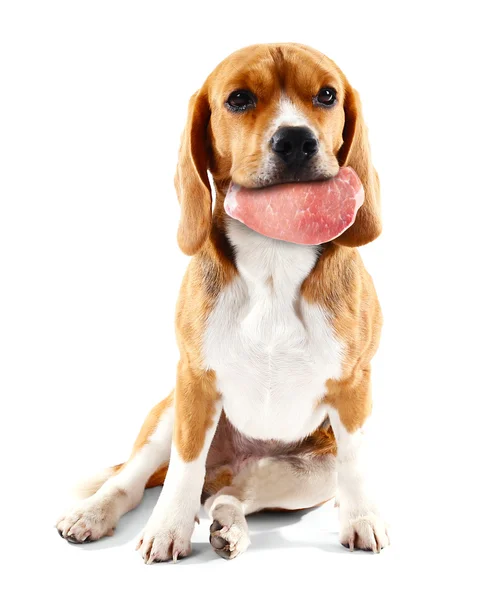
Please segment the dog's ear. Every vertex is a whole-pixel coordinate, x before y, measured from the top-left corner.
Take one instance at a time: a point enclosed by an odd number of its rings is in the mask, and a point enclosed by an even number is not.
[[[338,153],[337,158],[340,166],[350,166],[355,170],[363,185],[365,194],[364,202],[358,211],[354,224],[336,239],[335,243],[351,247],[364,245],[374,240],[380,235],[382,227],[381,220],[380,197],[380,189],[378,175],[371,162],[371,155],[366,126],[362,116],[360,99],[357,92],[346,83],[346,95],[344,103],[345,121],[343,132],[343,144]]]
[[[206,91],[202,89],[191,97],[189,104],[187,122],[182,135],[177,167],[174,182],[181,209],[181,213],[177,239],[180,247],[186,255],[192,255],[199,251],[209,235],[212,219],[212,199],[208,173],[209,162],[207,144],[207,131],[210,118],[210,108]]]

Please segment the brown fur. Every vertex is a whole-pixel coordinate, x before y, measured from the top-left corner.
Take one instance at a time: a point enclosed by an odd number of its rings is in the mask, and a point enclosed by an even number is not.
[[[165,484],[164,483],[168,468],[168,463],[159,467],[149,479],[146,485],[146,488],[150,488],[158,486]]]
[[[169,396],[152,408],[145,420],[132,449],[132,456],[134,456],[150,437],[154,432],[161,417],[164,411],[172,406],[174,392],[172,391]]]
[[[214,423],[215,404],[221,399],[216,387],[215,375],[212,371],[204,372],[195,372],[186,364],[181,362],[178,368],[175,398],[175,411],[174,442],[179,454],[184,461],[192,461],[199,455],[204,445],[205,433]]]
[[[335,406],[346,429],[351,432],[361,426],[371,411],[370,376],[370,362],[378,347],[382,323],[381,311],[372,280],[363,265],[358,251],[331,243],[325,249],[320,260],[302,286],[302,294],[308,302],[321,304],[331,316],[333,326],[339,339],[343,341],[345,348],[343,367],[343,378],[339,381],[329,381],[327,385],[328,392],[322,401]]]
[[[150,488],[160,486],[164,484],[165,479],[169,464],[168,462],[157,468],[155,472],[151,475],[146,484],[145,488]],[[127,463],[123,463],[113,466],[110,474],[111,475],[118,473]],[[99,487],[92,491],[89,495],[92,495]],[[144,442],[145,444],[149,438],[144,438]],[[138,438],[140,441],[140,433]]]
[[[321,305],[330,316],[338,338],[345,344],[342,380],[328,382],[325,401],[336,407],[346,428],[351,432],[361,426],[371,409],[369,364],[378,344],[382,319],[374,288],[355,247],[370,242],[380,234],[381,226],[378,176],[371,162],[366,126],[362,117],[359,98],[341,71],[331,60],[314,50],[297,44],[269,44],[245,48],[231,55],[216,68],[190,102],[186,127],[182,137],[175,183],[181,209],[178,239],[181,250],[193,256],[183,281],[176,312],[176,327],[180,356],[175,393],[174,443],[185,461],[196,459],[203,445],[206,431],[211,424],[218,396],[214,372],[203,369],[202,341],[208,316],[220,291],[236,276],[235,253],[226,238],[223,200],[232,177],[240,185],[250,186],[263,152],[263,131],[274,116],[277,104],[283,92],[299,105],[313,123],[329,159],[339,164],[352,166],[361,178],[365,191],[365,201],[351,227],[333,242],[326,244],[316,265],[302,285],[301,293],[308,302]],[[234,89],[254,89],[258,100],[255,113],[233,114],[226,110],[224,102]],[[296,452],[336,452],[332,431],[321,428],[296,446]],[[324,86],[334,86],[338,91],[338,106],[326,111],[313,107],[312,98]],[[141,432],[134,448],[139,448],[147,439],[162,409],[155,407]],[[212,196],[207,175],[209,169],[213,175],[217,200],[212,214]],[[161,481],[164,467],[150,481]]]
[[[223,488],[231,485],[233,478],[233,470],[227,465],[216,469],[208,470],[203,489],[204,498],[215,494]]]

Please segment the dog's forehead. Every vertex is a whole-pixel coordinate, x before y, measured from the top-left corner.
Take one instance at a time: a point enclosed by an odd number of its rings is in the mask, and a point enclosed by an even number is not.
[[[266,44],[247,47],[232,54],[222,61],[209,77],[208,82],[214,96],[225,94],[228,90],[241,89],[250,89],[259,94],[278,88],[291,87],[313,91],[321,84],[325,85],[328,78],[328,84],[337,85],[343,78],[342,73],[332,60],[319,52],[308,47],[295,44]]]

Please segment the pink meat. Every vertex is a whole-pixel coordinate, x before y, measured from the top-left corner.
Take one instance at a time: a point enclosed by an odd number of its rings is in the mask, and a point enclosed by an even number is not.
[[[334,239],[340,235],[354,222],[357,212],[364,200],[364,190],[361,182],[355,171],[349,167],[340,168],[338,176],[326,181],[289,183],[263,188],[244,188],[232,183],[225,198],[224,205],[227,214],[265,236],[298,244],[317,245]]]

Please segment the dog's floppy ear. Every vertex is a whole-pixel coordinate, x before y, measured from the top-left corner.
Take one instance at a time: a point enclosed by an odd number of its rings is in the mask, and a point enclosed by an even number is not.
[[[358,212],[354,224],[336,239],[335,243],[351,247],[364,245],[374,240],[380,235],[382,227],[381,220],[380,197],[380,189],[378,175],[372,164],[367,129],[362,116],[360,99],[357,92],[346,83],[346,95],[344,103],[345,121],[343,132],[343,144],[340,149],[337,156],[340,166],[350,166],[356,171],[363,185],[365,194],[364,202]]]
[[[194,255],[202,246],[210,233],[212,218],[212,200],[208,174],[207,130],[210,117],[210,108],[206,91],[202,89],[191,97],[189,104],[187,122],[182,136],[177,168],[174,181],[177,194],[181,209],[181,213],[177,239],[180,247],[186,255]]]

